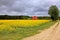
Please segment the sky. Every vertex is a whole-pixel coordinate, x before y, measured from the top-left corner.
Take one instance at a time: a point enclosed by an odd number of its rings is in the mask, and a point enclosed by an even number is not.
[[[39,16],[48,16],[48,12],[49,8],[51,5],[56,5],[60,10],[60,0],[0,0],[0,15],[25,15],[34,16],[32,15]]]

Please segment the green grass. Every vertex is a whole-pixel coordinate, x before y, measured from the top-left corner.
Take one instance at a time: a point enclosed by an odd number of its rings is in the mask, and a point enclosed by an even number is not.
[[[36,34],[40,33],[39,30],[43,30],[48,28],[56,22],[47,22],[49,23],[45,23],[37,26],[31,27],[18,27],[12,26],[10,27],[15,28],[15,30],[11,30],[11,31],[7,29],[1,30],[0,31],[0,40],[20,40],[26,37],[32,36]]]

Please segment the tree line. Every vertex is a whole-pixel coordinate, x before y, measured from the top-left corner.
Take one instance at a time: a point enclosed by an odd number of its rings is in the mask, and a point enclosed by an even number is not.
[[[27,19],[28,20],[32,20],[32,16],[21,16],[23,15],[19,16],[14,16],[4,15],[0,15],[0,20],[5,19],[9,20],[13,19],[17,20],[18,19],[22,20]],[[37,18],[41,20],[42,19],[50,19],[50,17],[46,16],[40,17],[42,16],[37,16]]]
[[[28,16],[14,16],[4,15],[0,15],[0,19],[27,19],[31,17]]]

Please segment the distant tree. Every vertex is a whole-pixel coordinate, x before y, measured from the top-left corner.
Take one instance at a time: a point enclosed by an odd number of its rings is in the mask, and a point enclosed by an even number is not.
[[[51,17],[52,21],[54,21],[58,20],[59,16],[59,11],[57,7],[58,6],[53,5],[49,8],[48,13]]]

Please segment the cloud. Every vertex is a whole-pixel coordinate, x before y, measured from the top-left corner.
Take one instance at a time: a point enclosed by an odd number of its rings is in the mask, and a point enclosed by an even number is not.
[[[57,5],[57,6],[60,10],[60,1],[59,3],[60,0],[0,0],[0,15],[48,15],[48,10],[51,5]]]

